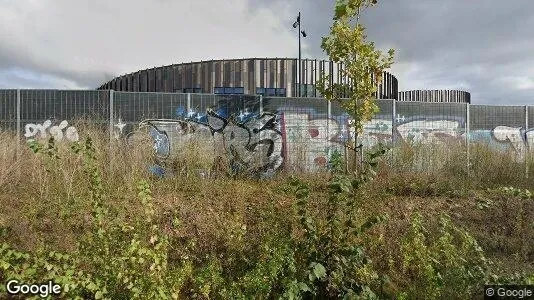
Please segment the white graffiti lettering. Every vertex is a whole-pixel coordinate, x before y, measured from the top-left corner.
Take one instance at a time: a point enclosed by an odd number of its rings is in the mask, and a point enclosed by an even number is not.
[[[33,138],[46,139],[51,136],[57,141],[61,141],[65,139],[69,141],[79,141],[79,136],[77,130],[74,126],[68,126],[68,121],[64,120],[58,125],[51,126],[52,124],[51,120],[47,120],[41,124],[25,124],[25,132],[24,136],[27,138]]]

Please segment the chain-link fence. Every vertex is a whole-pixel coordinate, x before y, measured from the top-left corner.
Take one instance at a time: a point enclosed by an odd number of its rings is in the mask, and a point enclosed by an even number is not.
[[[181,151],[181,144],[192,139],[208,139],[215,156],[225,153],[231,155],[233,163],[256,172],[268,173],[282,169],[289,171],[315,171],[328,168],[335,155],[349,159],[353,151],[347,151],[347,145],[353,145],[355,136],[351,126],[353,120],[337,102],[329,102],[319,98],[264,97],[251,95],[228,95],[93,91],[28,90],[0,90],[0,129],[16,133],[22,138],[42,138],[50,135],[73,140],[77,138],[76,122],[83,121],[107,128],[111,138],[127,137],[140,128],[148,128],[158,155],[166,159]],[[430,172],[443,168],[446,163],[455,162],[459,167],[457,172],[469,172],[470,157],[477,155],[477,145],[482,144],[492,149],[511,154],[516,162],[524,166],[526,175],[534,168],[527,163],[534,157],[534,107],[475,105],[456,103],[436,103],[378,100],[379,112],[365,125],[363,134],[358,135],[358,143],[366,152],[380,143],[392,146],[387,159],[392,166],[405,170]]]

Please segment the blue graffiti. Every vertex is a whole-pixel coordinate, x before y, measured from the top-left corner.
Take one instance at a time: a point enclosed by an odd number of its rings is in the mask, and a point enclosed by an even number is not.
[[[170,157],[172,142],[167,135],[172,132],[172,136],[179,135],[187,135],[203,128],[208,129],[212,136],[219,135],[222,139],[221,148],[225,150],[230,168],[235,172],[246,173],[253,176],[266,177],[270,176],[283,164],[281,135],[276,119],[276,115],[268,113],[260,114],[251,112],[246,109],[241,111],[237,115],[232,114],[228,117],[227,109],[221,106],[218,110],[209,109],[204,113],[190,111],[186,113],[186,108],[176,108],[176,114],[182,119],[156,120],[146,120],[140,123],[140,127],[145,127],[152,140],[156,156],[161,160],[148,170],[159,178],[170,174],[166,168],[165,160]]]
[[[156,156],[162,158],[166,158],[169,156],[170,152],[170,144],[169,139],[167,133],[163,131],[159,131],[156,127],[152,126],[151,126],[149,130],[149,134],[150,136],[154,141],[154,145],[153,147],[156,153]]]

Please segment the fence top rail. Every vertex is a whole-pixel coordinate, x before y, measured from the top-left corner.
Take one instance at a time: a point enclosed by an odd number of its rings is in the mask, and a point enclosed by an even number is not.
[[[93,93],[97,92],[101,93],[103,92],[107,92],[107,90],[93,90],[73,89],[0,89],[0,91],[11,91],[15,90],[26,91],[50,91],[69,92],[88,92]]]
[[[182,93],[164,92],[142,92],[124,91],[106,90],[101,90],[104,91],[113,91],[115,95],[116,94],[147,94],[166,95],[186,95],[189,93]],[[204,94],[196,93],[196,95],[215,95],[213,94]]]
[[[531,105],[527,105],[511,104],[507,105],[499,104],[470,104],[470,106],[480,106],[497,107],[520,107],[522,108],[527,107],[531,107]]]

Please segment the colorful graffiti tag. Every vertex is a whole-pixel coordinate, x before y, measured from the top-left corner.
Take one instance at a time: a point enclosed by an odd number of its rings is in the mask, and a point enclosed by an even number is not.
[[[146,128],[154,143],[153,147],[158,158],[165,159],[172,157],[174,153],[179,152],[182,147],[193,140],[202,141],[212,146],[213,158],[220,156],[227,157],[230,167],[235,171],[262,177],[274,174],[283,164],[281,132],[277,129],[276,118],[274,114],[266,113],[261,115],[239,116],[224,117],[212,110],[208,110],[205,115],[199,114],[191,114],[183,120],[146,120],[140,123],[140,128]],[[135,133],[127,138],[132,139]]]
[[[46,139],[51,136],[57,141],[67,140],[68,141],[78,141],[79,137],[77,130],[74,126],[68,126],[68,121],[64,120],[58,125],[52,126],[52,120],[47,120],[41,124],[26,124],[24,136],[29,139],[38,138],[42,139]]]
[[[232,115],[223,109],[196,112],[182,108],[176,110],[177,119],[159,119],[142,121],[138,127],[148,129],[156,155],[160,159],[167,159],[180,152],[183,146],[192,141],[203,141],[209,144],[214,158],[218,156],[226,157],[233,168],[243,170],[250,174],[266,176],[274,173],[282,168],[290,170],[314,171],[326,168],[332,153],[344,151],[345,143],[354,141],[354,132],[350,130],[352,121],[346,114],[329,116],[311,109],[280,107],[275,112],[259,114],[244,109]],[[454,142],[464,143],[468,138],[471,143],[485,143],[494,149],[513,152],[518,160],[524,159],[525,154],[529,151],[534,151],[534,129],[517,128],[506,126],[497,126],[492,129],[470,130],[466,138],[466,123],[463,117],[439,116],[413,116],[409,117],[398,115],[394,119],[389,116],[380,116],[364,124],[364,134],[358,137],[365,150],[382,143],[389,144],[410,143],[450,145]],[[124,135],[123,129],[125,125],[120,122],[114,126]]]

